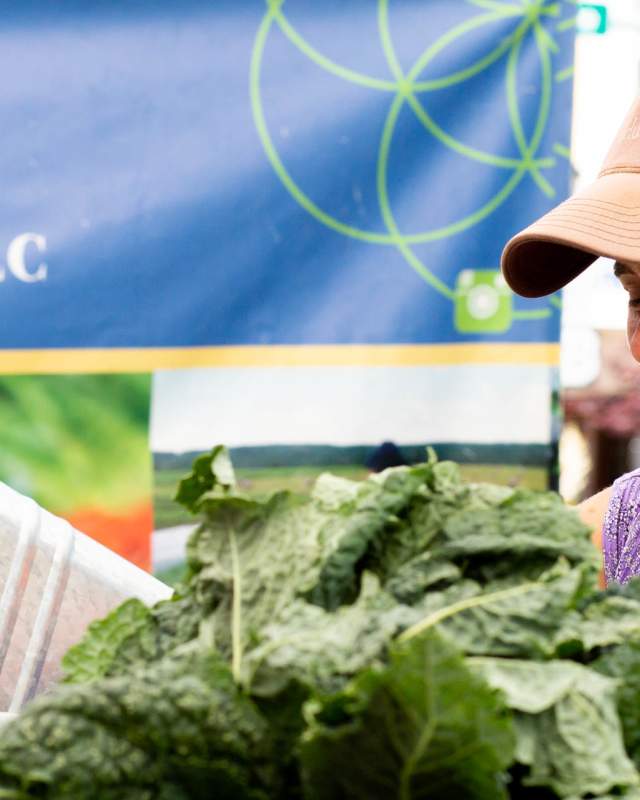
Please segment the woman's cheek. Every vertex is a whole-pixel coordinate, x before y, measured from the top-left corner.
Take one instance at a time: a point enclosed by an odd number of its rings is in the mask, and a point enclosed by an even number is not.
[[[636,361],[640,361],[640,312],[637,308],[629,307],[627,325],[627,332],[628,340],[631,352]]]

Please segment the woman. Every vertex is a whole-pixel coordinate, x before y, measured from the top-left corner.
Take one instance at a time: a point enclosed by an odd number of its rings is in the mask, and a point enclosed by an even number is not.
[[[634,358],[640,362],[640,97],[634,104],[611,148],[597,180],[516,236],[506,246],[502,259],[504,277],[514,291],[526,297],[538,297],[553,293],[563,287],[601,256],[616,260],[614,271],[629,295],[627,330],[629,344]],[[604,579],[608,582],[625,582],[634,575],[640,574],[640,469],[619,478],[613,485],[578,506],[581,517],[594,531],[594,540],[604,554]]]

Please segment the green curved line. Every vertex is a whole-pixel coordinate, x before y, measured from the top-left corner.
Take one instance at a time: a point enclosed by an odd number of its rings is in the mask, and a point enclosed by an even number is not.
[[[443,88],[449,88],[470,78],[480,73],[496,62],[509,50],[515,33],[505,38],[503,42],[491,52],[474,64],[465,69],[446,77],[425,81],[413,82],[412,89],[414,93],[418,93],[437,90]]]
[[[557,153],[561,157],[567,160],[571,161],[571,153],[570,149],[566,146],[556,142],[553,146],[553,151]]]
[[[470,216],[443,228],[417,235],[401,235],[391,209],[387,185],[387,170],[390,147],[398,115],[404,99],[397,97],[393,103],[385,124],[379,155],[377,171],[377,185],[381,210],[384,221],[393,237],[396,245],[412,268],[430,284],[449,299],[454,299],[455,293],[429,271],[410,248],[410,244],[426,243],[449,237],[472,227],[495,211],[512,193],[526,174],[526,169],[523,165],[516,171],[497,195],[483,207]]]
[[[468,19],[444,34],[422,53],[412,68],[408,75],[409,80],[413,81],[440,52],[457,39],[483,25],[483,24],[504,19],[506,15],[493,12]],[[527,19],[520,24],[530,26],[530,22]]]
[[[326,71],[339,77],[344,80],[369,88],[396,93],[398,88],[396,83],[368,76],[340,65],[325,56],[316,49],[295,30],[279,7],[274,13],[274,17],[280,28],[289,41],[311,60]]]
[[[565,81],[573,77],[575,70],[573,65],[556,73],[555,78],[555,83],[560,83]]]
[[[426,267],[399,235],[399,230],[392,212],[388,196],[387,181],[387,170],[390,147],[399,112],[403,104],[402,97],[398,96],[394,99],[384,127],[377,165],[377,186],[380,206],[384,221],[391,234],[399,238],[398,248],[411,267],[430,285],[448,299],[453,300],[456,294]]]
[[[405,88],[406,97],[415,114],[429,132],[448,148],[470,159],[493,166],[512,170],[521,168],[523,160],[493,155],[461,143],[441,128],[430,116],[419,99],[412,92],[414,78],[422,72],[433,58],[453,41],[483,25],[501,17],[493,13],[471,18],[445,34],[423,53],[406,77],[403,74],[394,52],[389,30],[387,12],[388,5],[385,0],[383,13],[385,17],[381,34],[383,48],[391,69],[399,84]],[[527,17],[506,41],[519,42],[533,24]],[[502,54],[513,45],[508,45],[502,49]],[[530,159],[526,159],[528,165]]]
[[[514,16],[522,14],[522,7],[517,5],[501,3],[494,0],[467,0],[472,5],[490,10],[503,11]]]
[[[252,108],[257,129],[269,161],[285,187],[299,204],[320,222],[339,233],[370,243],[396,246],[416,272],[434,288],[450,299],[454,299],[455,293],[427,269],[412,251],[409,245],[442,239],[469,228],[488,216],[507,199],[526,174],[553,163],[553,159],[533,159],[544,132],[550,108],[551,68],[548,50],[538,22],[531,23],[530,16],[497,48],[474,65],[447,78],[415,85],[411,82],[442,49],[457,38],[485,23],[506,16],[502,11],[473,18],[449,31],[423,53],[407,76],[403,75],[391,41],[386,14],[388,0],[378,0],[385,16],[383,43],[389,63],[400,84],[378,80],[342,67],[327,59],[297,34],[280,11],[284,0],[267,0],[269,7],[257,33],[251,65],[250,86]],[[282,163],[268,131],[260,91],[260,74],[267,38],[274,21],[278,23],[286,36],[308,56],[325,68],[345,79],[386,91],[401,91],[395,97],[385,123],[377,167],[377,179],[381,211],[389,232],[385,234],[364,230],[342,223],[323,211],[297,186]],[[532,23],[543,60],[543,100],[531,144],[527,146],[524,139],[526,157],[524,161],[505,159],[466,147],[450,137],[431,120],[413,94],[417,86],[425,87],[431,84],[452,85],[481,70],[479,63],[488,67],[509,49],[514,50]],[[462,220],[437,230],[404,236],[399,231],[388,199],[387,176],[390,149],[400,111],[405,101],[415,104],[429,121],[432,134],[444,142],[451,140],[462,154],[475,160],[494,159],[502,162],[500,166],[513,169],[514,173],[496,196],[483,207]],[[520,312],[538,314],[545,312]]]
[[[509,116],[513,132],[519,149],[523,158],[526,158],[528,147],[519,110],[517,90],[517,66],[522,44],[522,39],[518,39],[514,44],[510,52],[507,64],[507,97]]]
[[[398,89],[397,83],[372,77],[343,66],[330,59],[315,48],[295,29],[281,9],[279,5],[274,11],[274,17],[283,34],[288,38],[290,42],[312,61],[328,72],[342,79],[367,88],[396,93]],[[466,80],[478,74],[500,59],[510,47],[513,35],[510,35],[495,49],[472,65],[451,75],[436,79],[414,83],[412,88],[415,93],[428,92],[450,87]],[[510,7],[515,10],[502,10],[496,16],[496,20],[522,15],[522,8]]]
[[[551,108],[553,84],[553,67],[549,53],[551,48],[555,44],[549,33],[537,22],[534,26],[534,35],[538,48],[542,66],[542,95],[540,105],[540,110],[533,136],[529,148],[529,157],[536,153],[542,141],[547,125]],[[548,187],[547,195],[551,198],[556,195],[556,190],[533,167],[532,174],[537,175]]]
[[[387,175],[390,150],[399,114],[405,99],[402,95],[397,95],[393,102],[385,123],[379,153],[377,169],[377,187],[381,212],[385,223],[390,233],[398,239],[398,248],[411,267],[427,282],[448,299],[455,300],[455,292],[433,274],[414,253],[408,245],[409,237],[403,237],[398,228],[389,200]],[[525,174],[527,168],[521,164],[500,193],[482,208],[473,214],[451,225],[422,235],[421,241],[432,241],[438,238],[444,238],[471,227],[482,219],[491,214],[513,191]],[[399,79],[402,74],[401,68],[391,40],[388,22],[388,0],[378,0],[378,18],[382,45],[391,70]]]
[[[513,176],[496,198],[482,209],[464,220],[438,230],[399,237],[395,235],[363,230],[341,222],[325,212],[306,195],[296,184],[287,171],[276,150],[268,130],[261,101],[259,82],[262,60],[268,35],[279,9],[271,4],[257,33],[251,65],[250,90],[254,120],[266,154],[274,170],[285,187],[296,201],[309,213],[320,222],[332,230],[355,239],[369,243],[396,246],[403,244],[417,244],[444,238],[469,227],[482,219],[505,200],[505,190],[512,191]],[[521,164],[514,160],[514,165],[520,173]],[[434,56],[439,51],[432,46],[431,51]]]
[[[424,52],[406,77],[403,72],[396,55],[391,39],[388,21],[388,0],[380,0],[378,7],[379,11],[379,23],[382,46],[390,68],[412,109],[425,128],[438,140],[448,148],[470,159],[493,166],[514,170],[521,166],[522,160],[492,155],[468,146],[458,141],[437,125],[414,95],[412,89],[412,81],[440,51],[453,41],[485,24],[494,21],[500,17],[494,13],[477,16],[465,21],[445,34]]]
[[[402,87],[408,95],[408,99],[414,111],[426,129],[446,146],[463,156],[489,165],[513,170],[519,168],[523,161],[517,159],[495,156],[465,145],[449,135],[431,118],[413,94],[414,87],[412,81],[440,51],[450,43],[470,31],[482,25],[505,17],[504,9],[470,19],[460,24],[444,35],[423,53],[408,77],[408,86],[399,64],[396,61],[395,77],[399,83],[381,82],[342,67],[327,59],[302,39],[287,21],[281,11],[283,0],[268,0],[273,15],[294,44],[299,47],[316,62],[343,78],[373,86],[397,89]],[[484,68],[495,61],[508,50],[511,42],[520,40],[532,24],[528,15],[513,34],[487,56],[468,69],[439,80],[416,85],[422,87],[432,85],[440,87],[450,86],[476,74]],[[539,175],[536,164],[531,164],[532,169],[543,191],[548,194],[553,188]]]
[[[384,221],[394,238],[394,242],[414,269],[422,274],[428,270],[410,249],[408,245],[426,243],[446,238],[469,229],[493,213],[498,207],[504,203],[517,187],[526,174],[526,169],[522,167],[516,170],[500,191],[485,206],[463,219],[442,228],[421,234],[409,235],[403,235],[399,230],[392,212],[388,195],[386,178],[387,174],[389,147],[393,132],[393,127],[398,118],[394,119],[389,114],[383,135],[386,149],[381,148],[378,166],[378,188],[380,205]],[[452,292],[447,287],[447,295]]]
[[[259,28],[252,57],[250,77],[250,92],[254,121],[267,156],[273,168],[285,187],[297,202],[309,213],[323,224],[337,232],[359,240],[371,243],[388,245],[397,243],[389,235],[366,231],[342,223],[324,212],[296,185],[283,164],[274,146],[267,127],[261,100],[259,84],[261,65],[267,37],[274,20],[275,12],[270,8]]]
[[[403,96],[398,96],[394,101],[386,122],[379,155],[377,181],[380,206],[384,221],[390,232],[400,238],[402,242],[398,246],[409,265],[435,288],[450,299],[454,299],[455,293],[441,281],[434,276],[430,272],[407,245],[408,239],[401,236],[391,209],[388,194],[387,178],[390,147],[399,112],[404,101]],[[516,161],[517,170],[503,189],[495,198],[474,214],[456,223],[428,234],[421,240],[426,241],[454,234],[469,228],[494,211],[514,190],[525,174],[526,167]],[[379,0],[379,23],[382,45],[391,70],[399,81],[405,80],[391,40],[388,22],[388,9],[387,0]],[[443,45],[438,41],[429,51],[432,59]],[[424,57],[415,65],[414,70],[426,66],[428,59]],[[524,25],[520,27],[523,35],[526,29]]]
[[[555,27],[558,32],[564,32],[572,29],[577,27],[578,21],[578,17],[576,16],[570,19],[567,19],[561,22]]]
[[[397,95],[393,102],[385,123],[378,158],[377,184],[381,212],[388,229],[399,241],[398,247],[411,266],[425,278],[425,273],[429,275],[428,281],[433,285],[436,280],[440,292],[452,298],[452,291],[430,273],[408,246],[408,244],[423,243],[449,237],[473,226],[488,216],[509,197],[524,176],[527,166],[519,162],[515,162],[516,170],[499,193],[480,209],[461,220],[445,227],[414,236],[403,236],[398,229],[389,200],[387,184],[387,170],[392,138],[401,108],[406,98],[402,95]],[[378,22],[382,44],[390,69],[400,80],[405,80],[391,39],[388,17],[388,0],[378,0]],[[438,47],[429,48],[433,54],[438,53]],[[420,58],[414,68],[420,68]]]
[[[449,237],[466,230],[474,226],[490,215],[501,205],[506,201],[527,173],[526,167],[522,166],[513,172],[514,173],[499,192],[484,206],[472,214],[448,226],[421,234],[404,235],[400,234],[400,241],[409,244],[421,244]]]
[[[460,142],[448,133],[436,123],[423,106],[413,94],[409,93],[406,99],[417,117],[423,125],[432,135],[436,139],[449,149],[477,162],[509,170],[517,169],[523,164],[521,159],[498,156],[482,151]]]
[[[507,102],[509,115],[516,141],[524,162],[528,164],[531,176],[543,193],[550,197],[555,195],[554,189],[542,175],[532,159],[532,155],[536,152],[538,145],[535,134],[530,145],[527,142],[521,119],[517,90],[517,67],[522,43],[522,39],[513,46],[508,60],[506,77],[507,89]],[[536,128],[536,133],[539,128],[540,112],[539,113]]]
[[[524,162],[528,165],[529,172],[540,189],[549,197],[555,196],[555,190],[539,170],[539,165],[533,158],[539,147],[546,125],[550,108],[552,80],[552,67],[548,57],[549,47],[541,33],[541,25],[536,21],[533,25],[535,39],[539,52],[542,65],[542,94],[538,116],[531,142],[527,144],[520,113],[517,89],[517,65],[522,43],[522,39],[516,42],[512,48],[507,64],[507,103],[513,131]]]
[[[506,200],[527,172],[527,165],[514,160],[515,172],[499,193],[482,208],[463,219],[442,228],[420,234],[404,236],[399,231],[390,207],[386,178],[391,142],[401,107],[407,98],[402,95],[397,95],[393,102],[384,127],[378,163],[378,190],[381,209],[385,223],[392,234],[406,246],[401,250],[413,267],[417,269],[417,264],[421,264],[414,254],[410,252],[406,245],[424,243],[448,237],[472,227],[491,213]],[[405,80],[391,39],[388,21],[388,0],[378,0],[378,17],[382,46],[391,70],[399,80]],[[408,75],[410,79],[415,70],[429,62],[421,57]],[[429,49],[433,58],[440,49],[437,42]],[[476,17],[466,23],[483,19],[483,17]]]
[[[539,23],[534,24],[534,31],[540,54],[542,66],[542,87],[541,110],[530,146],[530,153],[536,153],[539,146],[547,126],[551,108],[553,83],[553,68],[549,54],[549,48],[544,42],[542,32],[543,30]],[[551,38],[547,31],[544,31],[544,35]]]
[[[404,72],[397,57],[391,38],[388,15],[388,4],[387,0],[378,0],[378,26],[380,38],[386,60],[391,71],[398,83],[399,87],[408,89],[407,81],[405,77]],[[486,16],[496,17],[494,14]],[[479,19],[477,17],[472,19]]]

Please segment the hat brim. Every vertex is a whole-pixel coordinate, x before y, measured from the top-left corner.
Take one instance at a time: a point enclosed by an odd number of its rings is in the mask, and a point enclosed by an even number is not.
[[[604,175],[514,237],[505,247],[502,257],[502,270],[506,281],[515,292],[525,297],[533,298],[551,294],[562,288],[581,273],[599,257],[607,257],[626,263],[640,263],[640,172],[625,171]]]

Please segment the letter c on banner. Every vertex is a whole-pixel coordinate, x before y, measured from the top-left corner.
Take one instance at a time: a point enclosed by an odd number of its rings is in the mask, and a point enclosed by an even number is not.
[[[34,245],[41,254],[46,250],[46,238],[40,234],[27,232],[19,235],[12,240],[7,249],[7,265],[12,274],[19,280],[26,283],[33,283],[45,280],[47,276],[48,268],[46,262],[40,262],[36,270],[32,272],[28,271],[26,264],[26,250],[29,245]]]

